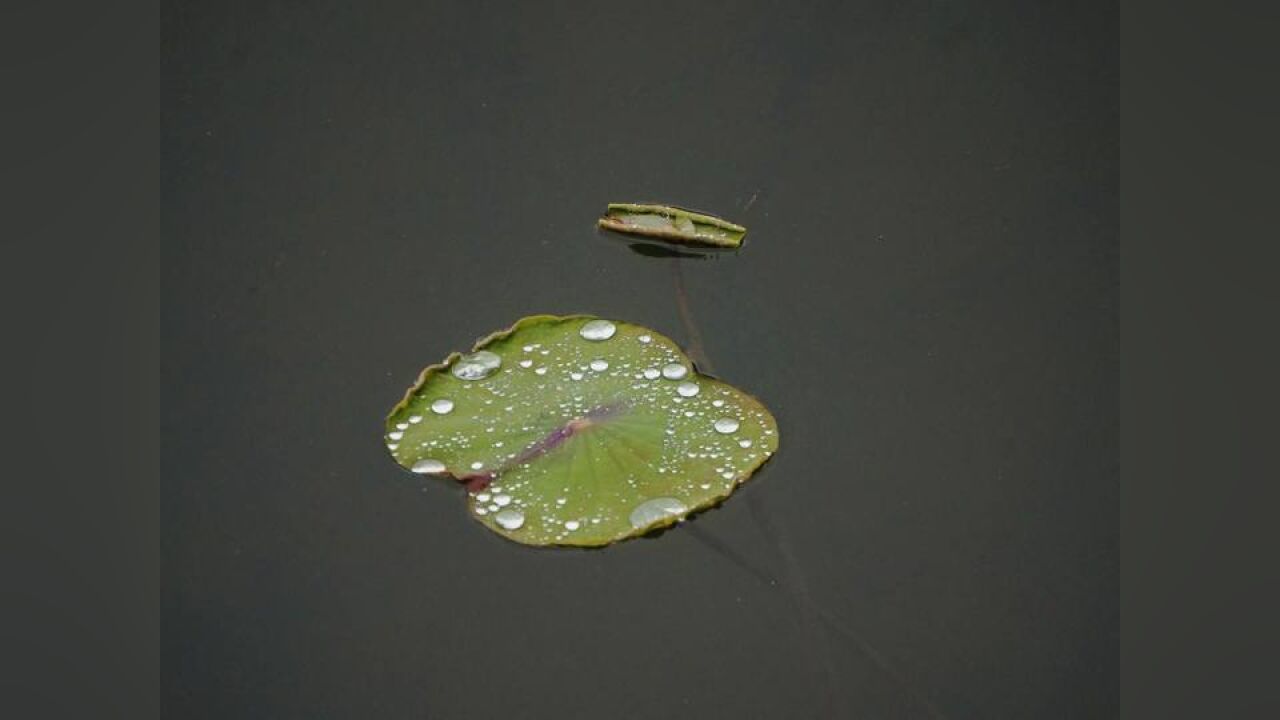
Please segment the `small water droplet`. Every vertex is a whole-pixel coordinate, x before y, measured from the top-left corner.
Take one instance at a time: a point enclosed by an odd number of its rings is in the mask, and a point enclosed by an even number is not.
[[[480,380],[493,374],[501,365],[501,358],[494,353],[487,351],[479,351],[462,357],[452,366],[451,371],[454,376],[461,380],[470,381]]]
[[[652,339],[650,335],[645,334],[638,337],[639,342],[648,344]]]
[[[535,373],[539,375],[545,375],[547,371],[547,367],[540,367],[536,369],[535,368]]]
[[[743,439],[739,441],[740,447],[745,448],[750,448],[753,444],[750,439]]]
[[[533,361],[529,359],[523,359],[518,362],[519,366],[523,368],[527,368],[532,367]]]
[[[714,400],[712,403],[713,406],[718,408],[723,406],[725,404],[723,400]]]
[[[580,372],[573,372],[569,374],[571,379],[577,381],[581,380],[585,376]]]
[[[398,449],[399,445],[394,443],[392,443],[387,445],[387,446],[389,450],[394,450]]]
[[[409,423],[416,424],[422,421],[423,417],[420,415],[413,415],[408,418]]]
[[[658,379],[661,375],[661,371],[656,368],[648,368],[643,371],[644,378],[651,380]]]
[[[387,434],[390,440],[396,441],[400,440],[403,436],[403,432],[399,431],[394,431]]]
[[[469,466],[474,470],[478,470],[482,468],[483,467],[483,463],[476,461],[478,462],[474,462]]]
[[[409,423],[405,422],[401,422],[403,423],[397,423],[395,427],[400,430],[408,429],[407,428]]]
[[[576,531],[580,526],[580,522],[573,520],[564,522],[564,527],[570,531]]]
[[[494,504],[500,507],[505,507],[510,504],[512,500],[511,496],[504,494],[499,494],[501,495],[496,495],[493,499]]]
[[[530,345],[526,345],[521,349],[525,352],[531,352],[534,348],[536,346]]]
[[[590,369],[597,372],[601,372],[607,370],[609,366],[608,362],[602,359],[597,359],[590,362]]]
[[[613,337],[616,331],[616,326],[611,322],[607,320],[597,319],[585,323],[580,330],[580,335],[587,340],[598,341],[608,340],[609,338]]]
[[[730,418],[720,418],[714,422],[714,429],[718,432],[724,434],[730,434],[736,432],[739,428],[740,424],[736,419]]]
[[[439,460],[431,459],[420,459],[411,468],[412,472],[423,474],[436,474],[445,472],[446,468],[445,464]]]
[[[643,529],[672,516],[681,515],[689,510],[679,499],[668,497],[660,497],[643,502],[634,508],[629,517],[630,524],[637,529]]]
[[[726,479],[732,479],[735,477],[735,473],[729,471],[721,472],[721,476]]]
[[[684,365],[677,363],[670,363],[663,367],[661,373],[665,378],[673,380],[679,380],[687,376],[688,370]]]
[[[677,390],[678,394],[684,397],[692,397],[698,394],[701,388],[695,383],[686,381],[677,386]]]
[[[523,526],[525,519],[524,515],[519,511],[512,509],[505,509],[495,514],[494,519],[502,528],[509,530],[516,530]]]
[[[442,398],[434,401],[431,405],[431,410],[435,413],[441,415],[448,414],[454,409],[455,403],[449,399]]]
[[[560,498],[556,499],[556,504],[562,506],[567,502],[566,498]]]
[[[480,493],[476,495],[476,500],[481,503],[488,502],[491,496],[489,493]]]

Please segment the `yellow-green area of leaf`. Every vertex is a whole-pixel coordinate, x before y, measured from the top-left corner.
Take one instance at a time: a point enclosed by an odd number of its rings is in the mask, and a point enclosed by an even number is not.
[[[779,438],[775,420],[758,400],[719,380],[699,374],[679,347],[665,336],[639,325],[585,315],[563,316],[540,315],[523,318],[510,328],[481,339],[470,353],[453,353],[441,364],[428,366],[386,420],[385,443],[395,461],[413,472],[454,478],[466,487],[469,513],[486,527],[514,541],[528,545],[601,546],[666,527],[725,499],[776,451]]]
[[[746,233],[746,228],[714,216],[665,205],[613,203],[608,205],[606,214],[597,221],[600,227],[620,232],[659,238],[670,242],[694,246],[728,248],[739,248]]]

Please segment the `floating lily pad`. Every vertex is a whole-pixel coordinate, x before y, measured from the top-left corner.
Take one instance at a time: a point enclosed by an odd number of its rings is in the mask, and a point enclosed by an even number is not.
[[[529,545],[601,546],[668,526],[697,511],[721,502],[771,456],[779,443],[775,419],[756,399],[717,379],[699,374],[676,344],[659,333],[633,324],[590,316],[539,316],[526,317],[509,329],[482,339],[469,354],[456,353],[427,369],[387,418],[386,445],[397,462],[411,471],[454,478],[466,486],[468,508],[475,519],[506,538]]]
[[[714,216],[673,206],[644,204],[612,203],[607,206],[607,213],[597,222],[600,227],[620,232],[657,238],[674,243],[698,247],[739,248],[747,231],[744,227]]]

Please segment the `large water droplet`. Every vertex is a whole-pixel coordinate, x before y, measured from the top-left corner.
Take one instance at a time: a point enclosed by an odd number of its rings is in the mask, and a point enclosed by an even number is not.
[[[403,431],[394,431],[387,434],[390,440],[396,441],[400,440],[403,436]]]
[[[494,520],[503,528],[509,530],[516,530],[523,526],[525,519],[524,515],[520,511],[512,509],[504,509],[494,515]]]
[[[504,507],[508,505],[512,502],[511,496],[504,494],[500,494],[493,497],[494,504],[500,507]]]
[[[580,330],[580,334],[583,338],[594,341],[603,341],[613,337],[616,331],[616,326],[611,321],[598,319],[585,323]]]
[[[431,459],[424,459],[416,461],[411,468],[412,472],[423,474],[436,474],[445,472],[446,468],[445,464],[439,460]]]
[[[409,423],[416,424],[422,421],[423,417],[420,415],[411,415],[408,419]]]
[[[590,362],[589,366],[593,371],[600,372],[607,370],[609,366],[608,362],[602,359],[597,359]]]
[[[432,402],[431,409],[436,414],[442,415],[450,413],[454,409],[455,404],[452,400],[441,398]]]
[[[454,376],[462,380],[469,381],[480,380],[494,373],[501,365],[502,359],[494,353],[487,351],[478,351],[459,359],[453,366],[451,371]]]
[[[677,380],[684,378],[687,374],[688,370],[684,365],[677,363],[671,363],[663,366],[661,373],[666,379]]]
[[[678,499],[669,497],[660,497],[643,502],[634,508],[629,517],[631,525],[637,529],[643,529],[672,516],[681,515],[688,511],[687,506]]]
[[[698,394],[701,388],[695,383],[686,381],[677,386],[677,390],[678,394],[684,397],[692,397]]]
[[[714,429],[718,432],[724,434],[730,434],[736,432],[739,428],[740,424],[738,420],[731,418],[720,418],[714,422]]]

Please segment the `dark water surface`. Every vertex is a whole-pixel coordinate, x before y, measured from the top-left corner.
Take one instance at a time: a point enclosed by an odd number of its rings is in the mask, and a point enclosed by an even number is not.
[[[837,3],[496,4],[492,3],[169,4],[165,17],[163,110],[167,250],[164,280],[164,705],[172,718],[1089,718],[1114,716],[1117,702],[1116,218],[1117,142],[1114,7],[1064,11],[1032,3],[891,2]],[[765,401],[781,425],[781,452],[724,505],[669,533],[599,551],[535,551],[506,542],[466,517],[461,488],[412,476],[392,462],[381,442],[382,418],[424,366],[525,314],[586,312],[638,322],[686,342],[670,258],[647,257],[593,228],[607,201],[660,200],[717,212],[750,228],[741,253],[679,261],[690,306],[716,374]]]

